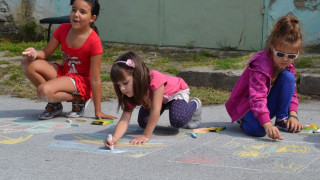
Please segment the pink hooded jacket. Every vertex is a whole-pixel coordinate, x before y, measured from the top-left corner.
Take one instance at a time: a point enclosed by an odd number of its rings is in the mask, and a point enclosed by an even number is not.
[[[273,76],[273,62],[271,54],[269,52],[269,47],[263,51],[261,51],[254,55],[250,60],[247,67],[237,82],[231,94],[230,98],[225,105],[228,112],[232,119],[232,123],[244,117],[245,114],[251,110],[253,111],[255,117],[260,123],[262,125],[267,122],[271,122],[267,105],[267,97],[269,93],[271,88],[271,84]],[[297,112],[298,104],[299,104],[296,91],[295,91],[293,95],[289,109],[289,111],[293,111]],[[294,63],[285,68],[294,74]]]

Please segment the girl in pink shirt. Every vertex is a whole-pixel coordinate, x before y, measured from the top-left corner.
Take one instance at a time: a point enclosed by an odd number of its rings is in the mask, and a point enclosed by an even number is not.
[[[170,123],[173,127],[180,128],[186,126],[189,128],[195,128],[199,126],[201,118],[201,102],[198,98],[194,98],[189,103],[189,90],[188,86],[183,79],[166,75],[154,70],[149,72],[149,70],[137,54],[130,52],[118,58],[114,63],[111,70],[111,76],[118,99],[118,111],[120,107],[123,111],[121,118],[116,127],[112,140],[108,138],[106,140],[106,145],[109,149],[111,146],[116,145],[119,139],[123,136],[127,129],[131,118],[132,112],[137,105],[141,105],[138,117],[138,122],[139,126],[145,129],[142,135],[139,136],[130,141],[131,144],[143,144],[148,142],[155,128],[160,116],[164,111],[165,109],[169,109],[169,115]]]
[[[259,52],[249,60],[247,67],[239,79],[232,92],[230,98],[225,105],[228,112],[231,117],[233,122],[237,121],[241,124],[240,127],[249,135],[260,137],[267,135],[273,139],[283,139],[278,128],[295,133],[301,130],[302,125],[298,120],[297,110],[299,104],[296,91],[296,86],[294,72],[294,62],[298,57],[301,50],[302,38],[299,25],[299,20],[293,16],[286,16],[279,19],[274,26],[274,28],[268,40],[267,47],[264,51]],[[275,126],[270,122],[273,117],[276,117]]]

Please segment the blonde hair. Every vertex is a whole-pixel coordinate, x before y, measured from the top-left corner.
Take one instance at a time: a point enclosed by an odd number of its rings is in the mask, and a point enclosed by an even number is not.
[[[287,45],[292,46],[293,50],[295,50],[299,52],[302,50],[302,35],[300,26],[299,22],[300,22],[298,18],[292,15],[288,15],[288,16],[281,17],[275,24],[271,33],[269,36],[267,43],[267,47],[269,48],[273,46],[282,45]]]

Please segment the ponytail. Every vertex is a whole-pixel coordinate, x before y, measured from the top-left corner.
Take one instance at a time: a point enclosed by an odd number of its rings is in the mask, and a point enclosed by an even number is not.
[[[85,0],[91,7],[91,15],[95,15],[97,20],[97,17],[98,19],[100,9],[100,5],[98,1],[99,0]],[[94,23],[94,21],[90,26],[99,36],[98,29]]]
[[[280,18],[275,24],[273,29],[270,35],[269,36],[267,43],[267,47],[275,46],[275,45],[279,44],[286,43],[290,45],[295,49],[297,49],[297,51],[300,51],[302,47],[301,48],[302,39],[302,35],[300,27],[300,20],[296,17],[291,14]]]
[[[98,29],[96,25],[93,23],[95,22],[91,23],[90,27],[99,35]]]

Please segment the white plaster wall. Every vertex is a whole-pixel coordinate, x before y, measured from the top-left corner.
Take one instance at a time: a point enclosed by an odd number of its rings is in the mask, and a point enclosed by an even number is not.
[[[272,25],[276,22],[277,19],[289,13],[293,13],[295,16],[299,18],[303,27],[304,32],[304,43],[305,45],[310,44],[319,44],[320,42],[320,0],[305,1],[304,4],[306,8],[302,9],[298,9],[294,4],[293,0],[277,0],[273,2],[273,4],[269,7],[268,22],[268,34],[270,33],[273,27]]]
[[[31,5],[32,13],[32,18],[34,18],[37,24],[38,22],[39,24],[39,20],[43,18],[49,17],[60,16],[68,15],[69,14],[71,9],[70,2],[69,0],[4,0],[8,5],[12,14],[14,19],[17,26],[23,25],[27,20],[27,17],[24,18],[24,14],[25,10],[23,10],[22,3],[23,5],[22,1],[27,2]]]

